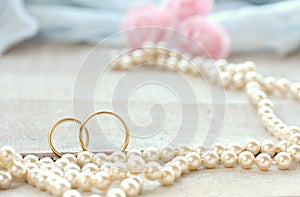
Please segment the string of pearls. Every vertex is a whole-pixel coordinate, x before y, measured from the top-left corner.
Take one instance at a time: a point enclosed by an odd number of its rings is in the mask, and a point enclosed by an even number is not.
[[[49,157],[39,158],[33,154],[23,157],[10,146],[3,146],[0,150],[0,189],[8,189],[15,181],[24,181],[42,191],[48,191],[52,196],[73,197],[79,197],[85,192],[89,194],[94,193],[89,197],[98,197],[102,195],[109,197],[131,197],[138,196],[142,191],[143,185],[150,181],[155,181],[164,186],[170,186],[180,177],[192,171],[215,168],[222,166],[226,168],[231,168],[239,166],[243,169],[257,168],[262,171],[268,170],[274,166],[281,170],[289,169],[293,163],[300,162],[300,127],[287,125],[275,115],[273,102],[268,98],[267,94],[282,94],[300,101],[300,83],[293,83],[284,78],[276,80],[272,77],[265,77],[256,71],[256,65],[252,62],[247,62],[240,64],[231,64],[224,60],[207,60],[200,57],[191,58],[187,55],[182,56],[178,53],[166,50],[161,46],[147,43],[143,48],[134,50],[122,55],[111,62],[111,66],[116,69],[129,69],[138,64],[155,62],[160,68],[166,68],[196,75],[205,75],[215,82],[228,89],[233,88],[245,90],[251,103],[256,107],[258,115],[265,129],[280,140],[278,144],[272,141],[264,141],[260,143],[256,140],[249,140],[242,144],[232,144],[227,146],[216,144],[207,148],[200,144],[190,147],[183,145],[175,148],[168,146],[158,149],[151,147],[143,150],[133,149],[127,152],[116,151],[111,154],[100,153],[94,154],[87,151],[80,152],[77,156],[68,153],[55,161]]]

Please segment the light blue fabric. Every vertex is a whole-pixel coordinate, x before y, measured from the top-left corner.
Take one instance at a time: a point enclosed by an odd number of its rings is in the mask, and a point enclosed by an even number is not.
[[[16,43],[31,37],[44,40],[56,40],[72,42],[77,42],[81,41],[90,42],[98,42],[107,37],[115,33],[120,31],[120,25],[128,9],[138,2],[142,2],[137,0],[130,1],[112,0],[103,0],[99,1],[89,0],[25,0],[25,6],[23,0],[11,0],[7,1],[0,1],[0,53]],[[218,0],[215,11],[208,16],[210,20],[215,21],[223,25],[228,32],[233,42],[232,49],[232,53],[263,52],[271,52],[281,54],[287,54],[299,50],[300,42],[300,0],[292,0],[272,3],[279,0],[264,0],[265,5],[261,5],[257,6],[257,0]],[[124,45],[124,40],[118,40],[112,44]],[[162,2],[158,0],[151,0],[158,4]]]

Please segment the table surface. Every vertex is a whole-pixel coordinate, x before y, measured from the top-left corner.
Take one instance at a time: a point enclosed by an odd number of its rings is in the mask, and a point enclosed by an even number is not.
[[[59,119],[68,116],[75,116],[82,120],[90,113],[96,110],[112,110],[121,114],[131,129],[132,136],[128,148],[144,148],[150,146],[160,147],[177,139],[190,145],[198,142],[205,143],[220,142],[227,144],[234,142],[243,143],[246,139],[254,138],[260,141],[267,139],[275,139],[266,132],[261,126],[254,108],[250,105],[244,92],[235,90],[226,91],[225,98],[212,96],[211,92],[216,92],[217,86],[207,86],[206,80],[198,76],[189,76],[174,72],[145,66],[129,72],[109,70],[102,61],[107,56],[110,49],[99,47],[90,52],[95,46],[84,44],[35,43],[29,42],[18,46],[3,54],[0,60],[0,145],[13,145],[18,152],[28,152],[39,153],[50,152],[47,140],[47,133],[52,124]],[[299,165],[294,165],[290,171],[280,171],[273,169],[267,172],[261,172],[256,169],[244,170],[239,168],[225,169],[220,166],[216,169],[193,172],[180,178],[172,187],[161,187],[157,183],[147,184],[141,196],[254,196],[300,196],[300,170]],[[292,81],[300,81],[300,55],[294,55],[287,57],[279,57],[268,55],[240,55],[229,58],[229,61],[238,63],[248,60],[255,61],[260,72],[265,75],[272,75],[276,77],[287,77]],[[124,135],[120,131],[119,124],[109,117],[102,117],[88,125],[90,132],[90,150],[115,150],[122,145]],[[274,99],[276,113],[289,124],[298,124],[300,115],[300,104],[282,97],[270,97]],[[80,149],[75,127],[62,127],[54,134],[54,143],[60,151],[76,151]],[[46,192],[41,192],[21,182],[8,191],[0,191],[0,196],[48,196]]]

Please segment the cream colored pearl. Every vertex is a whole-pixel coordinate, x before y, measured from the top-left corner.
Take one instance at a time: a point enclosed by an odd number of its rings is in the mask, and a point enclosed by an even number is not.
[[[290,138],[289,142],[292,144],[300,145],[300,133],[295,133],[291,135]]]
[[[66,172],[71,169],[78,171],[78,172],[82,170],[81,169],[78,165],[73,163],[70,163],[66,165],[63,169],[64,172]]]
[[[76,190],[66,190],[68,191],[64,192],[62,197],[81,197],[81,194]]]
[[[220,72],[219,75],[219,79],[218,84],[226,88],[230,85],[232,80],[231,79],[231,75],[227,72]]]
[[[286,152],[287,150],[288,145],[288,141],[286,140],[280,140],[277,146],[278,152]]]
[[[10,173],[5,170],[0,170],[0,190],[7,189],[11,186],[12,182],[12,177]]]
[[[219,143],[218,143],[214,145],[210,148],[218,154],[218,156],[222,156],[220,155],[226,150],[225,146]]]
[[[297,96],[300,92],[300,83],[298,82],[294,82],[296,83],[292,83],[290,86],[290,88],[289,88],[291,93],[293,94],[294,98],[297,98]]]
[[[172,168],[173,167],[166,167],[162,169],[162,176],[159,180],[160,184],[164,186],[168,186],[172,184],[173,184],[173,183],[175,180],[175,174]]]
[[[296,162],[300,162],[300,146],[298,145],[292,145],[287,148],[287,152],[291,155],[292,159]]]
[[[187,154],[186,153],[185,158],[188,160],[189,164],[189,170],[194,171],[194,170],[198,170],[200,167],[202,162],[201,158],[199,154],[195,152],[191,152]]]
[[[127,161],[126,166],[129,171],[136,173],[143,172],[145,167],[145,161],[142,157],[138,156],[131,156]]]
[[[128,69],[132,67],[134,62],[133,63],[133,59],[130,55],[126,54],[124,55],[123,55],[120,57],[121,67],[125,69]]]
[[[262,116],[267,113],[272,113],[273,114],[274,113],[273,109],[267,106],[263,106],[259,108],[258,111],[258,115],[261,116]]]
[[[154,161],[158,161],[160,159],[160,155],[159,151],[155,148],[153,147],[149,147],[151,148],[146,148],[143,152],[143,157],[146,162]]]
[[[264,106],[265,106],[269,107],[273,109],[274,107],[274,103],[269,99],[265,98],[265,99],[260,100],[258,103],[257,107],[260,108]]]
[[[289,90],[291,83],[287,78],[281,78],[276,81],[276,86],[280,92],[285,93],[287,93]]]
[[[14,148],[10,146],[3,146],[2,148],[1,146],[0,153],[0,158],[1,158],[3,163],[5,164],[9,164],[10,163],[15,159],[16,159],[16,152]]]
[[[90,171],[95,174],[97,172],[100,170],[98,166],[96,164],[92,163],[88,163],[86,164],[82,167],[82,171]]]
[[[109,156],[109,160],[114,163],[115,162],[121,162],[126,161],[127,157],[125,153],[121,151],[116,151],[114,152]]]
[[[182,174],[187,174],[189,171],[189,163],[188,159],[182,156],[176,156],[178,157],[174,158],[174,162],[178,161],[180,165]]]
[[[56,164],[54,165],[61,169],[63,170],[68,164],[70,164],[69,160],[60,158],[61,159],[56,160],[54,164]]]
[[[274,142],[267,140],[263,142],[261,146],[260,152],[269,154],[272,158],[275,154],[276,152],[276,148],[277,149],[275,144],[274,143]]]
[[[38,163],[39,165],[40,166],[50,164],[50,165],[54,163],[54,162],[51,158],[47,157],[43,157],[45,158],[40,159]]]
[[[172,167],[173,170],[175,175],[175,178],[179,178],[182,174],[182,172],[181,168],[180,163],[179,161],[174,161],[176,162],[172,161],[166,165]]]
[[[176,68],[179,60],[177,60],[179,59],[175,57],[171,57],[166,60],[166,64],[168,68],[173,70],[174,69]]]
[[[60,158],[67,160],[71,163],[77,164],[75,163],[77,163],[77,159],[75,155],[73,154],[65,154]]]
[[[233,82],[236,87],[236,88],[240,89],[244,87],[245,86],[244,75],[243,73],[236,73],[233,77]]]
[[[166,163],[167,162],[172,161],[170,160],[174,159],[175,155],[175,150],[172,148],[174,147],[168,146],[165,147],[160,150],[160,156],[162,161]]]
[[[42,171],[38,168],[33,168],[33,169],[28,171],[26,178],[27,181],[30,185],[35,186],[36,178],[37,174],[41,172]]]
[[[254,157],[253,153],[252,153],[248,151],[243,151],[238,157],[238,162],[240,166],[244,169],[249,169],[253,166],[254,162]]]
[[[109,188],[111,186],[112,182],[110,178],[110,175],[107,173],[109,172],[101,171],[97,173],[96,172],[95,179],[95,187],[100,190],[105,190]]]
[[[204,154],[202,159],[203,161],[203,166],[210,169],[211,168],[215,168],[217,165],[219,161],[219,156],[213,151],[209,151],[205,153]]]
[[[36,163],[37,164],[39,160],[37,156],[33,155],[29,155],[25,156],[23,160],[25,164],[28,163]]]
[[[237,157],[236,153],[230,150],[227,150],[223,152],[221,156],[221,162],[223,166],[227,168],[231,168],[235,166],[237,162]]]
[[[242,145],[235,143],[228,145],[227,149],[232,151],[236,153],[236,155],[238,155],[242,152],[244,151],[244,147]]]
[[[47,163],[46,163],[41,166],[40,167],[41,170],[44,171],[50,171],[52,168],[57,167],[52,163],[53,164]]]
[[[33,163],[26,163],[25,165],[26,171],[28,171],[35,168],[39,168],[37,164]]]
[[[71,189],[71,186],[69,182],[65,179],[61,178],[62,179],[58,179],[54,182],[53,186],[53,190],[51,190],[51,192],[54,196],[59,197],[63,195],[66,191]]]
[[[140,188],[138,182],[136,180],[129,178],[127,178],[122,181],[121,180],[120,187],[126,194],[126,196],[131,197],[137,196],[139,194],[140,190]]]
[[[46,190],[46,181],[49,175],[49,173],[44,171],[39,172],[36,176],[36,179],[35,186],[42,191]]]
[[[107,193],[106,197],[126,197],[126,194],[122,189],[118,188],[114,188],[110,189]]]
[[[275,159],[275,163],[278,168],[278,169],[283,170],[285,170],[289,168],[292,162],[291,156],[287,153],[285,152],[281,152],[276,155],[274,161]]]
[[[126,164],[122,162],[118,162],[116,163],[112,163],[112,165],[109,172],[112,179],[115,180],[120,180],[124,179],[128,177],[128,173],[129,173],[126,169]]]
[[[133,59],[136,64],[140,64],[144,62],[145,62],[146,56],[144,50],[140,49],[138,49],[134,50],[131,54]]]
[[[259,169],[263,171],[265,171],[269,169],[271,167],[272,163],[272,159],[269,154],[265,153],[260,153],[256,158],[256,164]]]
[[[160,179],[162,177],[162,173],[160,169],[161,167],[161,165],[157,162],[150,162],[146,164],[146,167],[144,172],[144,176],[148,179],[152,181]]]
[[[82,167],[83,166],[88,163],[91,163],[93,160],[94,155],[90,152],[86,151],[82,151],[84,152],[80,152],[77,156],[77,159],[78,165]]]
[[[176,155],[183,156],[184,156],[190,152],[190,148],[188,146],[184,145],[181,145],[177,147],[176,150]]]
[[[129,178],[133,179],[138,182],[140,190],[140,192],[143,186],[144,181],[143,180],[141,177],[142,176],[133,175],[132,174]]]
[[[132,149],[128,151],[127,154],[127,158],[132,157],[130,156],[135,156],[142,157],[142,151],[138,149]]]
[[[86,192],[90,192],[92,189],[94,185],[95,181],[95,176],[92,172],[88,171],[84,171],[82,172],[81,172],[79,176],[80,180],[80,184],[79,187],[82,191]]]
[[[72,168],[68,169],[69,170],[65,171],[64,178],[70,182],[72,188],[78,188],[81,182],[80,181],[80,172],[74,169],[70,169]]]
[[[255,155],[259,153],[260,149],[260,145],[258,141],[254,139],[246,141],[245,146],[246,147],[244,147],[246,151],[250,151],[251,152]]]
[[[10,165],[9,171],[14,178],[16,179],[20,179],[24,177],[26,173],[26,168],[24,164],[20,161],[16,161],[16,159],[11,166]]]
[[[200,155],[201,154],[205,151],[206,151],[206,149],[203,144],[199,143],[197,144],[195,144],[192,149],[192,150],[196,152]]]
[[[93,161],[99,168],[104,162],[108,162],[109,160],[109,156],[107,154],[103,153],[99,153],[95,154]]]

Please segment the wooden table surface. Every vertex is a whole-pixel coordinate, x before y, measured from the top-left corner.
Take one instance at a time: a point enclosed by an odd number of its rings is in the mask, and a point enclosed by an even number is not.
[[[258,120],[255,110],[249,103],[244,92],[232,90],[226,92],[225,99],[219,98],[212,98],[210,93],[215,86],[208,88],[203,78],[192,76],[183,76],[178,73],[156,69],[147,68],[139,68],[131,72],[104,70],[105,65],[102,61],[108,54],[109,48],[99,48],[93,51],[94,55],[86,56],[94,46],[85,44],[29,43],[25,43],[10,50],[0,58],[0,146],[11,145],[15,147],[18,152],[50,152],[47,142],[47,133],[52,124],[59,119],[68,116],[75,116],[82,120],[91,112],[104,109],[113,110],[121,114],[131,129],[132,137],[128,148],[143,148],[149,146],[159,147],[172,142],[177,137],[191,145],[198,142],[205,142],[212,121],[216,115],[222,127],[213,134],[213,140],[227,144],[234,142],[242,143],[249,138],[254,138],[260,141],[274,138],[264,131]],[[261,172],[256,169],[248,170],[243,170],[238,167],[233,169],[225,169],[221,167],[211,170],[201,170],[182,177],[171,187],[162,187],[155,183],[147,184],[142,196],[267,196],[300,196],[300,170],[299,165],[294,165],[290,171],[280,171],[273,169],[267,172]],[[229,62],[241,62],[249,60],[256,62],[261,73],[278,77],[287,77],[292,81],[300,81],[300,55],[295,55],[288,57],[279,57],[267,55],[241,55],[229,58]],[[91,150],[115,150],[121,146],[124,136],[119,127],[110,117],[98,119],[101,123],[101,133],[95,120],[89,126],[91,139],[90,146]],[[274,99],[276,112],[286,123],[299,125],[300,109],[299,103],[280,97],[270,97]],[[54,134],[54,143],[60,151],[78,151],[80,147],[76,135],[75,127],[62,127]],[[0,192],[0,196],[49,196],[48,194],[21,183],[9,190]],[[98,76],[96,83],[89,83],[94,76]]]

